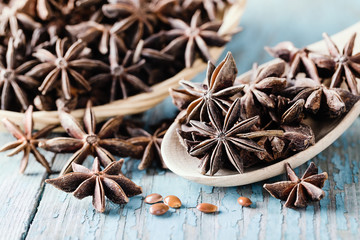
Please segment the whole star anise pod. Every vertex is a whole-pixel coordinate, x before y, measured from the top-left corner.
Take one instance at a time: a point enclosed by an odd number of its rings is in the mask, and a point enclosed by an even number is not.
[[[304,71],[308,74],[309,77],[317,81],[320,81],[317,69],[315,64],[312,59],[309,58],[310,51],[306,48],[299,49],[294,46],[293,43],[286,41],[287,42],[282,42],[271,48],[269,47],[265,47],[265,50],[271,55],[276,58],[280,58],[290,64],[290,69],[287,75],[288,79],[292,79],[296,77],[297,73]]]
[[[240,85],[233,86],[237,73],[237,70],[234,58],[230,52],[228,52],[224,60],[216,67],[209,61],[208,64],[206,79],[206,83],[202,84],[193,83],[186,81],[180,81],[180,85],[184,87],[184,89],[170,89],[170,95],[172,96],[174,104],[181,110],[186,109],[186,117],[187,121],[194,120],[206,121],[209,119],[208,112],[209,105],[212,104],[218,107],[224,111],[227,111],[232,102],[231,97],[241,92],[244,86]]]
[[[12,36],[16,36],[17,32],[19,29],[19,23],[26,29],[32,30],[41,27],[41,24],[33,20],[30,16],[25,13],[21,12],[19,8],[22,3],[21,2],[23,1],[16,1],[16,3],[11,6],[5,6],[2,10],[1,8],[0,21],[0,36],[4,36],[8,33],[8,29],[9,29]]]
[[[62,175],[71,171],[71,164],[74,163],[82,164],[86,157],[90,155],[97,156],[104,167],[115,161],[113,154],[121,156],[131,156],[136,155],[142,148],[139,146],[135,146],[123,140],[114,138],[109,138],[115,132],[122,121],[122,117],[115,117],[108,120],[96,134],[96,122],[91,102],[88,101],[83,119],[86,132],[72,115],[61,110],[59,114],[60,120],[62,126],[71,137],[59,137],[43,141],[39,145],[40,147],[53,152],[75,152],[65,164],[60,174]]]
[[[67,25],[66,30],[70,32],[74,36],[88,43],[98,42],[98,49],[101,54],[106,54],[109,52],[109,48],[110,42],[115,42],[120,50],[126,53],[127,48],[123,39],[115,32],[114,27],[109,24],[101,23],[102,18],[103,20],[102,12],[97,12],[92,16],[91,16],[90,20],[79,23],[75,25]]]
[[[157,18],[153,11],[148,6],[148,2],[144,0],[130,0],[126,1],[117,1],[113,3],[105,4],[102,6],[102,10],[105,16],[111,18],[117,18],[121,17],[120,20],[113,25],[112,29],[114,33],[118,33],[123,32],[133,26],[136,26],[136,31],[134,36],[131,42],[131,46],[135,47],[138,42],[146,35],[151,35],[154,31],[154,26],[156,22]]]
[[[285,164],[287,174],[289,181],[283,181],[271,184],[264,184],[264,188],[274,197],[286,201],[284,205],[286,207],[295,207],[299,208],[306,207],[307,203],[311,201],[319,201],[325,196],[325,192],[321,189],[328,177],[328,174],[325,172],[318,174],[318,169],[313,162],[312,162],[306,170],[302,177],[299,179],[291,167],[289,163]]]
[[[14,103],[12,98],[13,93],[21,105],[22,109],[25,110],[29,107],[29,100],[25,90],[24,91],[23,86],[29,90],[34,90],[39,84],[39,82],[29,76],[25,76],[25,72],[35,65],[38,62],[34,60],[25,61],[22,65],[18,65],[18,61],[16,59],[16,55],[14,46],[14,42],[13,38],[10,38],[8,44],[5,60],[5,62],[0,61],[0,87],[2,88],[1,93],[1,109],[8,110],[14,107]]]
[[[224,117],[222,112],[210,101],[208,112],[211,124],[206,124],[206,123],[193,120],[190,121],[191,126],[195,129],[195,134],[202,136],[205,140],[192,141],[185,140],[184,142],[188,144],[189,155],[202,159],[200,166],[202,175],[208,172],[212,176],[222,168],[227,165],[231,165],[233,167],[240,173],[244,173],[244,168],[243,166],[246,159],[242,159],[238,153],[239,151],[243,150],[251,152],[261,152],[266,150],[260,146],[252,139],[267,136],[281,136],[283,132],[281,131],[251,131],[251,130],[259,120],[258,116],[243,120],[241,120],[239,114],[240,100],[238,97],[230,107],[225,117]],[[180,131],[179,135],[184,136]]]
[[[47,179],[46,182],[65,192],[73,192],[73,194],[76,198],[81,199],[89,196],[93,196],[93,205],[96,211],[101,212],[105,212],[105,196],[111,201],[117,204],[125,204],[129,202],[129,197],[131,197],[142,193],[142,188],[123,175],[121,169],[121,168],[125,160],[121,159],[118,161],[110,163],[102,172],[98,158],[95,158],[91,169],[88,169],[84,166],[72,163],[73,172],[53,179]]]
[[[152,134],[151,134],[143,129],[139,128],[129,128],[127,129],[130,134],[133,138],[128,139],[129,142],[136,145],[144,146],[144,150],[142,154],[142,158],[140,163],[138,167],[139,170],[143,170],[151,166],[153,162],[157,162],[162,168],[166,169],[167,167],[162,157],[161,150],[161,145],[163,137],[167,130],[169,124],[164,123]]]
[[[221,22],[216,21],[212,21],[201,24],[201,19],[200,17],[201,11],[196,11],[191,20],[190,25],[182,20],[178,19],[169,18],[168,20],[173,29],[166,32],[167,37],[174,39],[161,51],[165,53],[174,55],[183,52],[182,48],[186,44],[185,53],[184,51],[185,64],[187,68],[191,67],[195,59],[196,51],[199,50],[202,57],[209,61],[214,62],[210,54],[209,50],[209,46],[215,46],[219,47],[225,45],[228,41],[224,37],[219,35],[217,32],[221,25]]]
[[[293,91],[297,93],[293,99],[294,102],[300,99],[305,99],[305,109],[314,114],[316,114],[319,112],[333,118],[339,117],[344,113],[350,110],[345,102],[342,97],[344,90],[339,88],[329,88],[319,82],[312,79],[306,78],[300,78],[295,81],[295,85],[286,90],[289,91]],[[349,93],[352,97],[350,98],[357,98],[353,94]]]
[[[144,92],[148,92],[152,89],[144,83],[136,74],[142,69],[145,63],[144,59],[138,62],[134,63],[132,61],[132,56],[133,54],[129,49],[126,53],[125,57],[121,60],[118,49],[115,42],[110,42],[110,54],[109,56],[110,66],[107,67],[108,72],[99,74],[92,77],[90,81],[92,85],[101,84],[105,82],[111,81],[110,96],[110,101],[115,101],[118,97],[118,93],[120,90],[122,94],[121,97],[125,99],[132,93],[131,91]]]
[[[92,89],[89,83],[78,70],[85,69],[89,70],[95,68],[101,68],[106,69],[108,66],[101,61],[85,58],[81,58],[81,53],[87,45],[81,40],[74,42],[66,51],[65,44],[68,39],[58,39],[56,42],[56,55],[45,49],[38,49],[33,55],[43,63],[37,65],[27,73],[28,76],[39,77],[46,75],[39,89],[44,96],[46,93],[55,87],[59,80],[61,81],[61,88],[64,95],[65,99],[71,99],[70,89],[71,87],[70,80],[75,82],[89,92]]]
[[[283,78],[282,76],[285,70],[285,62],[279,62],[277,63],[271,64],[264,67],[265,68],[258,69],[256,64],[254,64],[250,81],[251,82],[247,83],[242,79],[236,80],[240,83],[245,85],[243,90],[244,94],[241,98],[241,109],[240,109],[242,118],[248,118],[264,114],[264,109],[273,109],[276,107],[273,99],[268,95],[278,93],[285,88],[287,83],[286,78]]]
[[[33,132],[33,119],[32,117],[33,107],[31,104],[25,112],[24,123],[24,133],[17,124],[6,118],[2,120],[4,125],[9,132],[18,140],[5,145],[0,148],[0,152],[6,151],[12,149],[14,150],[7,156],[12,156],[17,154],[22,151],[24,152],[23,158],[22,158],[20,166],[20,173],[24,173],[25,170],[28,164],[30,152],[34,155],[36,161],[38,161],[50,174],[51,170],[48,162],[45,158],[37,149],[39,141],[39,138],[45,137],[49,133],[57,126],[55,125],[49,125],[34,133]]]
[[[354,33],[344,47],[341,53],[338,48],[335,44],[329,37],[325,32],[323,36],[328,47],[329,55],[311,54],[310,57],[314,60],[316,65],[320,68],[324,68],[328,69],[335,70],[334,74],[332,76],[331,81],[330,88],[340,87],[341,83],[345,80],[347,85],[349,89],[353,94],[358,95],[359,93],[356,78],[360,78],[360,53],[353,55],[354,41],[355,43],[356,33]]]

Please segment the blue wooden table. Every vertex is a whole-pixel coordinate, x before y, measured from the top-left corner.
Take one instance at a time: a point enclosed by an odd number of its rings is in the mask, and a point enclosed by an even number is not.
[[[185,239],[314,239],[359,239],[360,225],[360,188],[358,184],[359,178],[360,150],[360,119],[358,119],[342,137],[313,160],[320,169],[329,173],[329,179],[325,185],[326,197],[318,203],[309,205],[306,209],[296,210],[283,208],[280,201],[271,197],[262,188],[263,182],[236,188],[217,188],[199,185],[183,179],[168,171],[155,170],[141,171],[137,170],[138,160],[127,160],[123,170],[127,176],[143,187],[144,192],[142,196],[133,197],[127,206],[119,206],[107,201],[107,211],[103,214],[96,213],[91,204],[91,197],[80,201],[71,195],[62,192],[49,185],[44,184],[44,179],[56,177],[45,173],[43,168],[36,162],[32,160],[24,176],[17,173],[21,156],[10,158],[0,155],[0,239]],[[293,41],[295,45],[301,47],[321,39],[321,32],[333,34],[359,21],[360,11],[360,1],[356,0],[339,1],[335,0],[301,0],[296,1],[278,0],[269,1],[261,0],[249,0],[242,22],[244,31],[236,36],[226,49],[232,51],[237,62],[240,73],[250,70],[253,62],[263,63],[271,59],[263,49],[265,45],[272,46],[281,41],[288,40]],[[149,205],[143,204],[142,197],[154,192],[159,193],[164,196],[172,194],[179,196],[183,203],[183,207],[177,210],[171,210],[162,217],[153,216],[148,213]],[[175,116],[176,110],[168,98],[159,106],[145,113],[142,117],[148,124],[155,123],[161,119]],[[208,202],[218,205],[220,210],[218,214],[202,214],[194,208],[201,202]],[[54,170],[59,170],[69,155],[57,155],[46,153],[47,158],[53,162]],[[243,208],[235,202],[240,195],[250,197],[253,203],[252,208]],[[0,145],[4,144],[14,139],[8,134],[2,133],[0,137]],[[265,182],[272,182],[285,178],[280,176]],[[296,169],[297,173],[304,171],[305,165]],[[197,78],[198,82],[204,78],[203,73]]]

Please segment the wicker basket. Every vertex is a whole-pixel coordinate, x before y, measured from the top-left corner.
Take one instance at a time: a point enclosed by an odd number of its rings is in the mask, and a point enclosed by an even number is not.
[[[152,91],[150,92],[138,94],[125,99],[115,101],[108,104],[93,107],[98,122],[117,115],[127,115],[139,113],[147,110],[155,106],[163,100],[169,95],[168,90],[170,88],[178,87],[178,83],[180,79],[190,80],[196,76],[199,73],[206,69],[207,64],[200,59],[197,59],[191,68],[184,69],[174,76],[162,82],[152,86]],[[220,35],[225,35],[230,33],[238,26],[245,7],[246,0],[237,0],[234,4],[225,11],[223,23],[219,31]],[[34,123],[34,129],[40,129],[49,124],[59,124],[58,111],[38,111],[33,113]],[[0,119],[7,118],[17,123],[23,121],[24,114],[22,113],[3,110],[0,110]],[[210,52],[213,59],[217,60],[225,48],[211,47]],[[80,119],[83,115],[84,109],[77,109],[71,112],[74,117]],[[0,131],[5,131],[4,127],[0,123]],[[58,127],[57,131],[62,131],[64,130]]]

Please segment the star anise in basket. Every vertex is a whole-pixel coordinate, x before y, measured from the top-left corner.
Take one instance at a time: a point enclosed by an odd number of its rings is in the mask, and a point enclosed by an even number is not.
[[[97,156],[102,165],[106,166],[115,161],[117,161],[113,155],[124,156],[132,156],[137,155],[138,152],[141,151],[142,147],[131,144],[123,140],[115,138],[110,138],[117,130],[122,121],[122,116],[112,118],[107,121],[96,134],[96,122],[91,102],[88,101],[83,120],[85,128],[85,131],[74,117],[70,114],[63,111],[59,112],[60,121],[62,126],[71,137],[58,137],[44,141],[39,144],[40,147],[53,152],[75,152],[65,164],[60,174],[62,175],[71,171],[71,165],[73,162],[81,165],[88,155]]]
[[[187,23],[180,19],[176,19],[170,18],[168,20],[170,24],[173,29],[166,32],[166,34],[169,38],[174,39],[161,51],[171,55],[175,55],[183,52],[184,45],[186,45],[184,54],[185,64],[188,69],[192,66],[196,56],[196,52],[199,50],[200,55],[206,60],[213,62],[212,58],[209,51],[209,46],[215,46],[219,47],[224,45],[228,42],[224,36],[220,36],[217,32],[221,25],[221,22],[216,21],[212,21],[204,23],[201,23],[200,13],[201,13],[198,9],[192,17],[190,24]]]
[[[170,95],[172,96],[174,104],[181,110],[186,109],[186,121],[194,120],[207,121],[209,120],[208,111],[209,105],[211,104],[219,108],[223,111],[227,111],[232,102],[231,98],[237,94],[243,89],[243,85],[238,85],[234,86],[234,82],[237,72],[235,61],[231,53],[229,52],[221,63],[216,68],[210,61],[208,64],[206,79],[206,83],[203,84],[193,83],[186,81],[180,81],[180,85],[184,87],[184,89],[170,89]]]
[[[105,212],[105,202],[106,204],[105,196],[111,201],[117,204],[125,204],[129,202],[129,197],[131,197],[142,193],[142,188],[123,175],[121,169],[121,168],[125,160],[121,159],[118,161],[110,163],[102,172],[98,158],[95,158],[91,170],[85,167],[76,163],[72,163],[73,172],[54,179],[47,179],[46,182],[65,192],[72,192],[75,197],[79,199],[82,199],[89,196],[93,196],[93,205],[96,211],[101,212]]]
[[[79,40],[75,42],[66,50],[65,46],[67,39],[59,39],[56,41],[55,54],[45,49],[40,49],[35,52],[34,56],[39,59],[42,63],[34,67],[27,75],[37,77],[42,77],[46,75],[39,89],[43,95],[47,94],[50,90],[54,88],[59,81],[61,81],[61,88],[64,95],[65,99],[71,99],[71,84],[71,80],[75,82],[87,91],[90,91],[91,87],[89,83],[79,71],[81,69],[88,70],[101,68],[106,69],[106,65],[101,61],[81,57],[81,53],[87,45],[83,41]]]
[[[318,71],[315,64],[312,59],[309,58],[310,51],[306,48],[299,49],[294,46],[293,43],[286,41],[287,42],[282,42],[271,48],[269,47],[265,47],[265,50],[271,55],[276,58],[280,58],[290,64],[290,69],[287,75],[288,79],[292,79],[296,77],[297,73],[302,72],[306,72],[309,77],[317,81],[320,81],[318,74]]]
[[[244,173],[244,164],[247,160],[240,157],[239,152],[243,150],[250,152],[262,152],[266,150],[257,144],[253,139],[260,138],[264,136],[281,136],[284,132],[280,130],[254,131],[252,130],[259,120],[258,116],[243,120],[239,117],[240,99],[238,98],[233,103],[224,117],[222,112],[210,101],[208,112],[210,120],[210,124],[193,120],[190,121],[191,126],[195,129],[194,133],[189,132],[189,134],[202,137],[204,140],[184,139],[184,143],[189,146],[187,148],[190,155],[201,159],[200,169],[202,174],[206,174],[208,172],[212,176],[222,168],[224,168],[229,165],[236,169],[240,173]],[[185,136],[188,135],[183,133],[179,129],[179,136]]]
[[[328,177],[328,175],[326,172],[318,173],[318,169],[312,161],[306,170],[301,178],[298,178],[288,162],[285,165],[287,174],[289,181],[283,181],[271,184],[264,184],[264,188],[274,197],[286,201],[284,205],[286,207],[299,208],[306,207],[307,203],[311,201],[319,201],[325,196],[325,192],[321,189]]]
[[[353,94],[358,95],[359,93],[357,82],[356,78],[360,78],[360,53],[353,55],[354,41],[355,43],[356,33],[354,33],[346,44],[341,53],[335,44],[329,37],[325,32],[323,36],[328,47],[329,55],[323,55],[314,53],[310,56],[314,61],[316,65],[320,68],[330,69],[335,71],[331,79],[330,88],[335,88],[340,86],[344,79],[349,89]]]
[[[34,155],[36,161],[40,163],[46,170],[47,172],[51,172],[50,166],[45,158],[37,149],[40,138],[44,137],[52,131],[57,125],[49,125],[34,133],[33,132],[33,119],[32,117],[33,107],[31,104],[25,112],[24,123],[24,131],[21,130],[19,126],[10,120],[6,118],[2,120],[5,127],[17,140],[17,141],[9,143],[5,145],[0,148],[0,152],[7,151],[13,149],[13,151],[7,155],[12,157],[22,151],[24,152],[23,158],[22,158],[20,166],[20,173],[24,173],[25,170],[28,164],[30,153]]]
[[[20,8],[22,4],[21,1],[15,1],[15,3],[10,6],[6,6],[0,10],[1,11],[0,20],[0,36],[6,36],[9,31],[13,37],[16,36],[17,33],[20,28],[19,25],[20,24],[26,29],[32,30],[41,27],[41,24],[33,20],[30,16],[23,12],[22,12]]]
[[[167,130],[169,123],[164,123],[152,134],[141,128],[136,128],[128,127],[127,130],[132,137],[127,141],[135,145],[144,146],[144,150],[142,153],[142,158],[140,163],[138,166],[138,170],[143,170],[150,167],[154,163],[152,162],[157,162],[159,166],[165,169],[167,168],[163,160],[161,152],[161,145],[163,137]]]
[[[1,110],[11,110],[16,109],[13,97],[15,96],[17,100],[21,105],[21,109],[25,110],[28,108],[30,100],[26,90],[34,91],[39,84],[39,82],[29,76],[24,75],[27,71],[38,62],[34,60],[25,61],[20,65],[16,58],[16,51],[14,45],[14,41],[12,37],[9,40],[5,58],[0,60],[0,77],[1,97]]]
[[[286,78],[282,77],[285,70],[285,62],[278,62],[265,66],[264,68],[258,69],[256,64],[254,64],[249,84],[243,79],[237,79],[237,82],[244,84],[243,95],[241,98],[241,109],[240,109],[242,118],[248,118],[253,117],[259,115],[263,115],[265,109],[271,109],[275,108],[275,103],[273,99],[269,95],[278,93],[285,88],[287,83]]]

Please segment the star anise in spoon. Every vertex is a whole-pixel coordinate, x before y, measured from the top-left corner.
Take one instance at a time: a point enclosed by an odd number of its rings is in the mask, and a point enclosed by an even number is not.
[[[166,132],[168,127],[168,123],[164,123],[152,134],[151,134],[143,129],[139,128],[133,128],[129,127],[127,130],[133,138],[128,139],[129,142],[136,145],[144,146],[144,150],[142,154],[142,158],[140,163],[138,166],[138,170],[143,170],[150,167],[155,160],[161,167],[165,169],[167,168],[162,158],[161,151],[161,145],[162,139]]]
[[[19,126],[10,120],[6,118],[2,120],[5,127],[17,140],[17,141],[9,143],[5,145],[0,148],[0,152],[7,151],[12,149],[14,150],[7,155],[12,157],[22,151],[24,152],[23,158],[22,158],[20,166],[20,173],[24,173],[25,170],[28,164],[30,153],[34,155],[36,161],[38,161],[50,174],[51,170],[48,162],[45,158],[37,149],[39,141],[39,138],[45,137],[48,134],[57,126],[55,125],[49,125],[34,133],[33,132],[33,119],[32,117],[33,107],[31,104],[25,112],[24,123],[24,131],[21,130]]]
[[[178,19],[169,18],[168,20],[170,24],[173,29],[166,32],[166,34],[169,38],[174,39],[161,51],[165,53],[174,55],[183,52],[182,48],[186,45],[184,54],[185,64],[187,68],[191,67],[195,59],[196,53],[198,49],[202,57],[209,61],[214,62],[210,54],[209,50],[209,46],[215,46],[219,47],[225,45],[228,41],[224,37],[219,35],[217,32],[221,25],[221,22],[216,21],[212,21],[208,22],[202,24],[200,16],[201,12],[198,9],[192,17],[190,25],[182,20]]]
[[[221,63],[216,68],[210,61],[208,64],[206,79],[206,83],[203,84],[193,83],[186,81],[180,81],[180,85],[184,87],[184,89],[170,89],[170,95],[172,96],[174,104],[181,110],[186,109],[186,116],[187,122],[191,120],[196,120],[205,121],[209,120],[208,109],[210,104],[219,108],[223,111],[227,111],[232,102],[231,98],[243,90],[243,85],[233,85],[237,74],[237,70],[234,58],[230,52],[229,52]]]
[[[129,197],[131,197],[142,193],[142,188],[123,175],[121,169],[121,168],[125,160],[121,159],[108,165],[102,172],[98,158],[95,158],[91,169],[85,167],[76,163],[72,163],[73,172],[53,179],[47,179],[46,182],[65,192],[73,192],[73,194],[76,198],[81,199],[89,196],[93,196],[93,205],[96,211],[101,212],[105,212],[105,202],[106,204],[105,196],[111,201],[117,204],[125,204],[129,202]]]
[[[54,88],[59,81],[61,81],[61,88],[64,95],[65,99],[71,99],[70,89],[71,87],[71,80],[75,82],[87,91],[91,91],[91,87],[89,83],[78,70],[82,69],[86,70],[102,68],[106,70],[107,66],[102,61],[84,58],[81,57],[81,53],[87,45],[81,40],[75,41],[67,50],[65,46],[67,39],[59,39],[56,41],[55,54],[45,49],[38,49],[33,55],[42,62],[27,73],[28,76],[39,77],[46,75],[39,89],[43,95],[47,94],[50,90]]]
[[[280,58],[290,64],[290,69],[287,75],[288,78],[291,79],[295,78],[297,73],[302,72],[306,72],[309,77],[317,81],[320,81],[317,69],[315,64],[311,58],[309,58],[310,51],[306,48],[299,49],[294,46],[293,43],[286,41],[287,42],[282,42],[271,48],[269,47],[265,47],[265,50],[271,55],[276,58]]]
[[[240,109],[242,118],[248,118],[264,114],[264,109],[273,109],[276,107],[273,99],[269,95],[278,93],[285,88],[287,83],[286,78],[282,77],[285,70],[285,62],[278,62],[264,67],[265,68],[258,69],[256,64],[253,65],[252,75],[249,84],[243,79],[236,80],[240,83],[245,85],[243,90],[244,94],[241,98],[241,109]]]
[[[96,122],[91,102],[88,101],[85,112],[83,121],[85,127],[85,131],[72,115],[63,111],[59,112],[60,121],[62,126],[71,137],[59,137],[47,140],[40,143],[39,146],[40,147],[53,152],[75,152],[65,164],[60,174],[62,175],[71,171],[71,164],[74,163],[82,164],[86,157],[90,155],[97,156],[104,167],[115,161],[115,157],[112,155],[127,156],[132,156],[137,155],[138,152],[141,151],[142,147],[131,144],[123,140],[115,138],[110,138],[122,122],[122,116],[112,118],[107,121],[96,134]]]
[[[30,90],[34,91],[39,84],[39,82],[29,76],[26,76],[25,73],[38,62],[36,60],[32,60],[26,61],[19,66],[16,56],[16,51],[14,47],[14,41],[12,37],[9,40],[6,53],[5,62],[0,61],[0,87],[2,88],[1,93],[1,110],[8,110],[14,107],[14,103],[12,97],[14,95],[21,105],[22,110],[26,110],[29,105],[29,100],[26,92],[24,87]]]
[[[231,165],[233,167],[240,173],[244,173],[244,164],[247,160],[240,157],[239,151],[244,150],[250,152],[262,152],[266,150],[259,145],[252,139],[267,136],[281,136],[284,132],[280,130],[252,131],[252,128],[260,121],[258,116],[243,120],[239,117],[240,99],[238,98],[233,103],[224,117],[222,112],[210,101],[208,112],[210,120],[210,124],[193,120],[190,121],[191,126],[195,129],[196,134],[202,136],[206,140],[201,140],[193,142],[186,140],[183,142],[189,144],[188,151],[190,155],[201,159],[200,169],[202,174],[206,174],[208,171],[211,176],[227,165]],[[180,131],[179,135],[184,136]]]
[[[300,208],[306,207],[307,203],[311,201],[319,201],[325,196],[325,192],[321,189],[328,177],[328,174],[325,172],[319,174],[318,169],[312,161],[306,170],[301,178],[298,178],[288,162],[285,165],[287,174],[289,181],[283,181],[271,184],[264,184],[264,188],[274,197],[286,201],[284,205],[285,207]]]
[[[330,88],[335,88],[340,86],[344,79],[349,89],[353,94],[358,95],[359,93],[356,78],[360,78],[360,53],[353,55],[354,41],[355,43],[356,33],[354,33],[346,44],[341,53],[335,44],[329,37],[325,32],[323,36],[328,48],[329,55],[312,54],[310,56],[315,62],[318,67],[327,69],[336,70],[332,76],[331,81]]]

